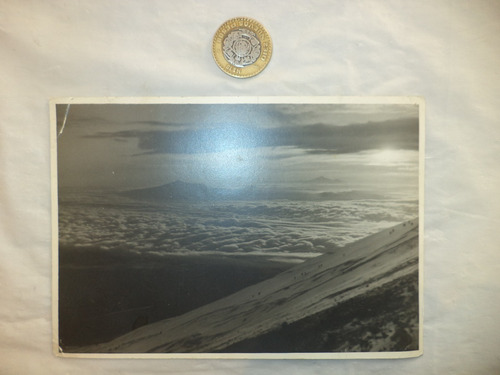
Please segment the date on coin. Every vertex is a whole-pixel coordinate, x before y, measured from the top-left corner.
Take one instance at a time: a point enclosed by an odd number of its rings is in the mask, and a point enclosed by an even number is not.
[[[268,32],[259,22],[250,18],[242,17],[237,17],[227,21],[219,27],[214,37],[212,47],[212,52],[215,60],[220,69],[229,75],[239,78],[248,78],[257,75],[266,67],[270,60],[272,53],[272,42]]]

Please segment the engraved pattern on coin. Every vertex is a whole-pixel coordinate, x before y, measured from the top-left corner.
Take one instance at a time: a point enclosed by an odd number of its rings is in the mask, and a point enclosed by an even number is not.
[[[212,44],[212,53],[217,66],[228,75],[238,78],[247,78],[252,77],[260,73],[268,64],[271,58],[273,48],[272,41],[269,34],[265,28],[257,21],[247,17],[237,17],[224,22],[215,33]]]
[[[230,32],[224,40],[223,45],[223,52],[225,57],[228,62],[237,67],[244,67],[253,64],[259,58],[261,51],[261,44],[255,33],[245,28],[240,28],[231,32]]]

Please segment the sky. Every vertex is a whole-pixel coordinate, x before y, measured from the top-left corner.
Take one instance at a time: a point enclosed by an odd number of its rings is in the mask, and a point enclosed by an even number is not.
[[[58,104],[57,112],[59,188],[71,188],[121,190],[159,185],[179,180],[221,187],[238,187],[251,185],[306,182],[321,176],[354,185],[365,184],[369,186],[394,187],[405,186],[416,191],[418,183],[418,106],[409,104],[70,104]]]

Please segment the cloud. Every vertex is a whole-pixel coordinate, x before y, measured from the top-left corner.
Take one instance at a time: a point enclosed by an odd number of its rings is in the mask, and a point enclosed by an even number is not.
[[[338,154],[355,153],[368,150],[388,148],[406,150],[418,150],[418,118],[403,118],[376,122],[361,123],[343,126],[339,126],[323,123],[285,127],[223,126],[204,128],[173,130],[127,130],[111,132],[101,132],[84,137],[102,139],[137,139],[137,146],[142,153],[153,154],[196,154],[217,153],[231,150],[282,147],[301,149],[310,154]],[[283,153],[281,157],[287,157],[291,153]]]
[[[310,104],[287,104],[277,105],[274,107],[273,116],[282,123],[305,124],[333,122],[331,123],[339,126],[364,123],[371,121],[376,122],[381,122],[393,119],[416,117],[418,116],[418,106],[414,105],[396,104],[331,104]]]
[[[379,231],[384,228],[415,217],[417,213],[416,202],[367,201],[317,202],[302,203],[292,202],[260,202],[222,203],[198,206],[193,212],[189,207],[183,208],[175,205],[170,209],[160,209],[156,207],[105,204],[105,210],[89,195],[91,205],[60,204],[59,224],[60,254],[73,251],[84,252],[100,252],[120,258],[129,256],[140,257],[160,256],[170,254],[187,255],[198,254],[233,256],[251,255],[296,258],[300,258],[335,250],[357,239]]]

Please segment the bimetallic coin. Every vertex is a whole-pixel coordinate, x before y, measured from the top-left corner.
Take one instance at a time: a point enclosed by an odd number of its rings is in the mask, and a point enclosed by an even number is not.
[[[266,29],[258,22],[252,19],[243,17],[238,17],[227,21],[218,29],[213,39],[212,50],[214,58],[220,69],[229,75],[239,78],[246,78],[254,76],[261,72],[267,65],[270,60],[272,52],[272,41]]]

